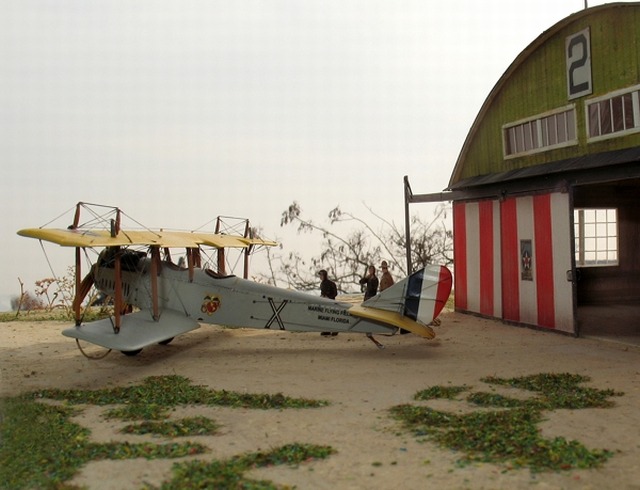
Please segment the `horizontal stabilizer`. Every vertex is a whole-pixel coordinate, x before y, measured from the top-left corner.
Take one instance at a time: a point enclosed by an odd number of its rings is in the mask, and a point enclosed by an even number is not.
[[[158,321],[154,321],[147,310],[121,316],[121,327],[119,333],[114,333],[112,317],[69,328],[63,331],[63,335],[92,343],[106,348],[125,352],[139,350],[149,345],[156,344],[192,330],[199,328],[199,323],[183,314],[170,310],[165,310]]]
[[[360,305],[354,305],[347,311],[354,316],[387,325],[391,325],[411,332],[424,338],[431,339],[435,338],[435,333],[433,329],[426,325],[420,324],[413,320],[396,312],[387,311]]]

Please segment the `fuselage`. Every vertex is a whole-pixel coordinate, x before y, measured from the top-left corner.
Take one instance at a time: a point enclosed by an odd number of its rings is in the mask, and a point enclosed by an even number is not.
[[[328,299],[302,292],[284,289],[247,280],[234,276],[221,276],[208,269],[194,269],[192,275],[187,270],[164,260],[160,264],[157,280],[157,289],[159,313],[167,309],[182,313],[198,322],[233,327],[265,328],[295,331],[382,333],[393,333],[398,329],[350,315],[349,310],[352,304]],[[122,259],[122,294],[125,302],[142,310],[151,310],[153,303],[151,272],[151,259],[131,251],[130,256]],[[103,293],[113,295],[115,291],[115,272],[112,264],[104,261],[99,261],[94,271],[95,286]]]

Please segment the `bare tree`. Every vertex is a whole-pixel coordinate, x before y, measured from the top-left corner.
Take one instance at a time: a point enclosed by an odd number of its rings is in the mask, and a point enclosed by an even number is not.
[[[23,281],[18,277],[18,281],[20,285],[20,295],[11,299],[11,309],[16,312],[16,319],[23,310],[29,312],[33,310],[40,310],[46,307],[42,300],[38,296],[33,296],[30,292],[25,290]]]
[[[281,226],[296,226],[299,233],[318,233],[321,237],[320,254],[306,258],[299,252],[284,253],[267,250],[269,273],[258,278],[274,285],[282,285],[301,290],[312,290],[318,287],[317,270],[326,268],[341,292],[351,292],[370,264],[376,265],[383,259],[390,263],[397,277],[407,276],[406,263],[406,240],[404,230],[368,209],[372,219],[366,220],[336,207],[328,213],[329,225],[319,225],[303,216],[302,207],[295,201],[282,213]],[[411,219],[411,240],[412,262],[417,269],[429,264],[448,265],[452,263],[452,233],[445,226],[447,207],[441,206],[436,209],[432,221],[425,222],[415,215]],[[345,227],[339,225],[346,225],[348,232],[341,232]]]

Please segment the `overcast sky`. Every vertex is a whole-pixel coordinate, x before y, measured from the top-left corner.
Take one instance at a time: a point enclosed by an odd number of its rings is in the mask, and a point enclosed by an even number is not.
[[[296,199],[307,216],[321,223],[335,205],[365,216],[367,205],[387,219],[403,222],[403,175],[409,175],[415,193],[438,192],[445,188],[468,130],[487,95],[514,58],[543,31],[570,14],[584,8],[584,0],[484,0],[387,0],[228,0],[100,0],[3,0],[0,4],[0,156],[2,160],[0,296],[19,293],[18,276],[33,290],[33,281],[51,275],[38,243],[15,235],[19,228],[40,226],[82,201],[118,206],[146,226],[193,229],[221,214],[250,218],[268,237],[281,240],[286,248],[295,250],[296,234],[279,227],[280,213]]]

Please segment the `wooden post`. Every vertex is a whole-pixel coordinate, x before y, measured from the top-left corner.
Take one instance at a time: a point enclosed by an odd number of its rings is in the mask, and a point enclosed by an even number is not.
[[[412,273],[411,247],[410,218],[409,209],[409,205],[412,194],[408,178],[408,176],[404,176],[404,193],[405,215],[405,238],[406,242],[405,246],[406,252],[407,276]]]

